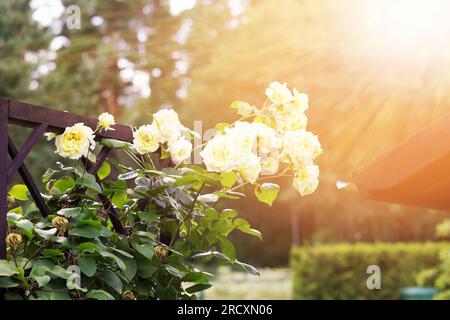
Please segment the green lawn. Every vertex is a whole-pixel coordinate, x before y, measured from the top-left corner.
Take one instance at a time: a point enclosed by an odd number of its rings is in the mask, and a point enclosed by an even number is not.
[[[257,300],[271,299],[280,300],[287,300],[292,298],[292,293],[291,274],[289,269],[260,269],[261,276],[259,277],[250,275],[246,273],[233,271],[227,267],[220,267],[215,278],[213,287],[205,291],[205,299],[222,299],[229,300],[233,299],[244,300],[256,299]]]

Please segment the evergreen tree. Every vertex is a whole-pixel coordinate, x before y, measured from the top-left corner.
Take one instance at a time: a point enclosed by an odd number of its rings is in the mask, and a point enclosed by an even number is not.
[[[29,51],[38,51],[47,47],[50,37],[47,30],[38,26],[31,18],[32,13],[29,4],[29,0],[2,0],[0,3],[0,97],[3,97],[20,100],[26,100],[32,93],[29,89],[29,85],[32,78],[32,73],[35,67],[24,60],[25,53]]]

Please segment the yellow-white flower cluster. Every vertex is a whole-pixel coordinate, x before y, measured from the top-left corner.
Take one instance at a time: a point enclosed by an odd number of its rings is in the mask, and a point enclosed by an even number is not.
[[[91,128],[86,126],[82,123],[78,123],[70,127],[66,128],[63,134],[56,136],[55,141],[56,148],[56,152],[63,157],[71,159],[80,159],[82,156],[87,157],[90,149],[93,150],[95,147],[95,143],[94,139],[95,137],[94,132]]]
[[[163,109],[153,114],[153,122],[148,125],[144,125],[138,128],[133,134],[133,145],[137,152],[142,155],[156,151],[162,145],[167,145],[167,149],[170,153],[172,161],[177,165],[190,158],[192,150],[192,144],[189,137],[189,130],[181,124],[177,113],[171,109]]]
[[[243,180],[251,183],[255,183],[261,172],[268,164],[272,151],[277,149],[279,142],[278,138],[274,129],[262,123],[256,122],[251,123],[247,122],[236,122],[232,127],[226,128],[224,132],[213,137],[206,145],[204,149],[200,154],[208,170],[214,172],[229,172],[233,171],[238,172]]]
[[[323,152],[318,137],[306,130],[307,120],[305,113],[309,106],[308,96],[296,90],[290,91],[286,84],[272,82],[266,90],[266,95],[271,104],[261,110],[255,110],[255,121],[250,123],[241,121],[237,122],[212,138],[200,154],[208,170],[214,172],[237,172],[244,181],[251,183],[255,183],[262,172],[273,174],[278,171],[280,161],[288,164],[295,174],[293,184],[301,195],[307,195],[315,191],[318,185],[319,168],[312,161]],[[243,113],[239,106],[246,105],[240,101],[236,108],[239,114]],[[265,108],[270,113],[262,117]],[[260,122],[261,117],[269,120]],[[247,111],[245,116],[250,116]]]
[[[111,126],[115,125],[115,120],[113,115],[109,113],[105,112],[98,117],[98,125],[100,129],[109,130],[114,130]]]

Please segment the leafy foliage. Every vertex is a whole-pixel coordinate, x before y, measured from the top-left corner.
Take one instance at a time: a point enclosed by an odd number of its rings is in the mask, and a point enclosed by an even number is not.
[[[235,264],[251,274],[259,274],[255,268],[236,259],[236,247],[227,237],[235,230],[261,238],[260,232],[254,229],[232,209],[218,210],[214,206],[221,198],[229,198],[228,190],[234,177],[220,177],[199,167],[187,166],[181,169],[157,168],[149,157],[137,164],[137,168],[126,167],[111,160],[102,165],[96,177],[79,166],[66,166],[58,162],[58,168],[47,170],[42,179],[46,187],[45,198],[52,214],[43,219],[28,198],[26,187],[18,185],[11,188],[9,193],[17,200],[23,200],[20,206],[10,210],[8,214],[9,235],[8,242],[8,259],[0,262],[0,288],[6,288],[6,299],[194,299],[196,293],[210,287],[213,275],[201,270],[202,263],[216,260],[230,265]],[[125,233],[117,232],[108,216],[112,208],[124,227]],[[102,199],[110,201],[110,208],[103,206]],[[119,148],[129,150],[129,145],[120,144]],[[241,194],[233,193],[235,199]]]
[[[421,269],[437,266],[439,261],[439,251],[448,247],[449,243],[429,243],[413,243],[405,244],[401,243],[355,244],[321,245],[293,249],[291,256],[291,264],[294,274],[294,299],[301,299],[390,299],[400,298],[399,288],[415,286],[415,277]],[[366,282],[370,274],[365,273],[369,265],[378,265],[381,270],[381,290],[368,290]]]

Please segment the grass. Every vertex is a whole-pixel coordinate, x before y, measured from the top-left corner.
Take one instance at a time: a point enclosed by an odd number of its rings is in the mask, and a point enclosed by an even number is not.
[[[246,273],[233,271],[228,267],[220,267],[215,278],[213,287],[205,291],[204,299],[211,300],[218,299],[229,300],[233,299],[242,300],[267,300],[271,299],[276,300],[287,300],[292,299],[292,289],[291,274],[288,268],[272,269],[260,269],[261,276],[259,277],[250,275]]]

